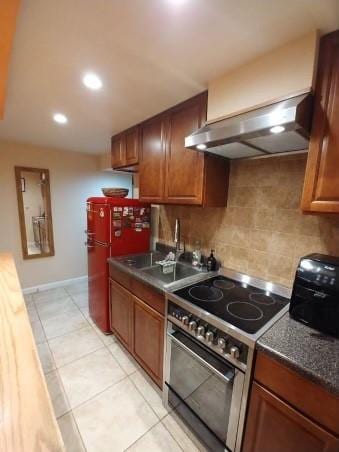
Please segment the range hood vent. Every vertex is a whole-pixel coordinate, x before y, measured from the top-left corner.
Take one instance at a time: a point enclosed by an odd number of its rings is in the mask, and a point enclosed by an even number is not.
[[[293,151],[308,150],[308,145],[311,121],[312,105],[312,95],[308,93],[294,97],[235,116],[216,122],[208,124],[191,135],[185,138],[185,147],[219,155],[229,159],[233,159],[289,152]]]

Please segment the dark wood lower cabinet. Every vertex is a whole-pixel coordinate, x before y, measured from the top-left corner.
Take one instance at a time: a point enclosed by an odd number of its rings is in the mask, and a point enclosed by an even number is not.
[[[110,309],[111,327],[117,337],[130,352],[132,349],[132,333],[133,311],[133,299],[131,294],[119,284],[111,280],[110,283],[110,289],[111,305]]]
[[[159,386],[162,386],[163,364],[164,334],[164,317],[139,299],[134,296],[134,324],[133,349],[135,357],[142,366]]]
[[[157,310],[150,306],[156,300],[155,306],[159,309],[160,294],[156,292],[152,293],[152,289],[138,282],[137,286],[139,295],[145,294],[145,301],[137,297],[130,291],[123,287],[117,282],[111,279],[110,282],[110,301],[111,329],[116,336],[127,349],[156,383],[160,387],[162,387],[164,344],[164,334],[165,322],[164,315],[160,314]],[[165,304],[164,296],[163,298],[163,304]]]
[[[339,440],[334,436],[270,392],[254,382],[252,388],[244,440],[242,452],[339,452]]]

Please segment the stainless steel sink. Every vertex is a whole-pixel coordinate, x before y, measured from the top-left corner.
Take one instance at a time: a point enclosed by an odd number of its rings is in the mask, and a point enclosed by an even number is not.
[[[164,260],[165,255],[159,252],[150,252],[146,253],[131,255],[124,257],[118,258],[119,262],[128,266],[132,268],[142,269],[154,266],[156,261]]]
[[[149,268],[144,268],[140,270],[144,273],[156,279],[161,281],[167,285],[172,283],[195,275],[201,273],[201,271],[190,266],[180,263],[176,263],[174,267],[173,272],[169,273],[163,273],[162,269],[160,265],[156,265]]]

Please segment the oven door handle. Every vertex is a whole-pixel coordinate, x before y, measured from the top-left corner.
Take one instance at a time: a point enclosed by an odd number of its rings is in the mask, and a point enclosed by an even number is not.
[[[168,332],[167,335],[171,338],[169,339],[173,341],[179,346],[196,359],[203,365],[206,367],[221,378],[227,383],[231,383],[234,380],[235,376],[235,370],[231,367],[227,375],[224,374],[219,371],[200,356],[184,344],[173,335],[172,334]]]

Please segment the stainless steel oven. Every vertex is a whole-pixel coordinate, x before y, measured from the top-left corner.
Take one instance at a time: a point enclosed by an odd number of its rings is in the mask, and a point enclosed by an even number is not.
[[[231,451],[235,450],[245,377],[245,373],[234,366],[228,361],[210,350],[200,341],[190,335],[173,322],[167,321],[167,328],[164,398],[166,403],[176,410],[176,411],[203,442],[213,451],[226,451],[226,445]]]

